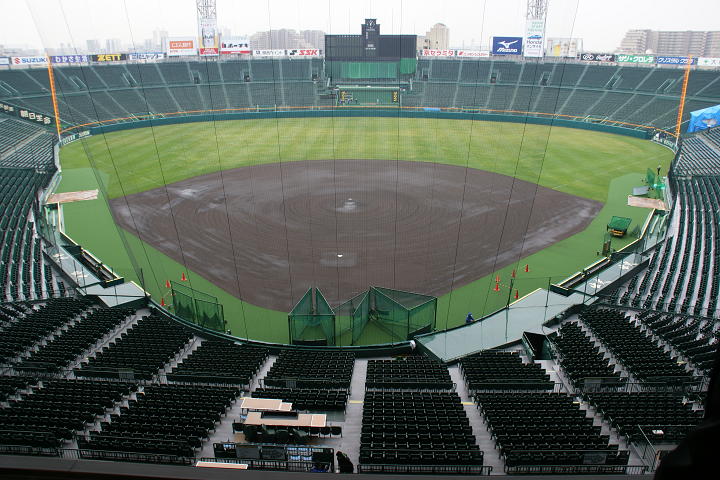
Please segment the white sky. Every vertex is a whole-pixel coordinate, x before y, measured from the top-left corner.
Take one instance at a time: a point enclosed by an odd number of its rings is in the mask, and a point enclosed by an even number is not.
[[[450,44],[457,47],[481,43],[486,45],[490,36],[523,36],[526,0],[263,0],[255,1],[233,0],[217,0],[219,26],[230,28],[234,35],[251,34],[257,31],[283,28],[323,30],[328,33],[358,33],[364,17],[378,18],[382,33],[422,34],[438,21],[450,27]],[[9,46],[56,47],[63,43],[83,48],[87,39],[96,39],[119,38],[125,44],[140,44],[157,29],[168,31],[170,35],[196,35],[195,0],[0,0],[0,44]],[[720,30],[720,0],[694,0],[688,3],[676,0],[550,0],[546,36],[551,37],[578,37],[583,39],[585,51],[615,51],[627,29],[644,28],[664,30]]]

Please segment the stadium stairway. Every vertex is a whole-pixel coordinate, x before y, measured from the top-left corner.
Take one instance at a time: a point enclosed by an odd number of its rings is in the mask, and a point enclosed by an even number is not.
[[[213,443],[231,442],[234,441],[234,436],[232,423],[237,421],[241,416],[240,402],[236,401],[228,410],[225,416],[220,423],[216,426],[215,430],[203,444],[201,452],[201,457],[214,457]],[[269,355],[252,380],[250,387],[251,391],[260,386],[260,379],[264,378],[276,360],[277,356],[273,355]],[[250,392],[244,390],[240,396],[250,396]]]
[[[456,364],[448,368],[452,381],[456,386],[456,390],[463,404],[463,407],[467,416],[478,446],[484,454],[483,459],[483,464],[492,466],[494,473],[504,472],[505,467],[505,463],[502,457],[496,454],[495,442],[492,438],[487,428],[485,421],[481,412],[476,406],[469,392],[460,367]]]

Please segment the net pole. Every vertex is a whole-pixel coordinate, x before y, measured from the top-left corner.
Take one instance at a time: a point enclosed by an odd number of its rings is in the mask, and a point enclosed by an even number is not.
[[[51,60],[50,56],[46,54],[46,57],[48,72],[49,83],[51,91],[51,96],[53,108],[55,119],[56,129],[58,137],[58,141],[60,141],[61,133],[60,117],[59,112],[57,101],[53,69]]]
[[[686,63],[680,101],[679,105],[677,118],[675,132],[675,137],[676,145],[680,137],[680,133],[682,120],[683,115],[688,83],[689,81],[690,69],[692,61],[692,55],[687,56],[687,65]]]

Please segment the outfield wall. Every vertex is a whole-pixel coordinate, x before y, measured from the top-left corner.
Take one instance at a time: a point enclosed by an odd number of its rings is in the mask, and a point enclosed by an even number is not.
[[[647,127],[643,130],[623,126],[580,121],[565,118],[545,117],[504,113],[472,113],[438,110],[424,110],[417,111],[401,110],[396,107],[382,108],[362,108],[343,107],[329,110],[309,110],[237,112],[202,113],[191,115],[181,115],[105,124],[96,126],[89,125],[85,126],[93,135],[131,129],[185,123],[227,120],[293,118],[352,117],[387,117],[449,119],[522,123],[572,128],[610,133],[645,139],[650,139],[654,130]]]

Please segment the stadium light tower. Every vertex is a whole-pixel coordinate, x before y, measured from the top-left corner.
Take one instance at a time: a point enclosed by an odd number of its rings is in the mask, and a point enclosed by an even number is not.
[[[547,12],[548,0],[527,0],[527,10],[526,19],[544,19]]]
[[[216,18],[217,11],[216,10],[216,0],[196,0],[198,19],[211,18]]]

